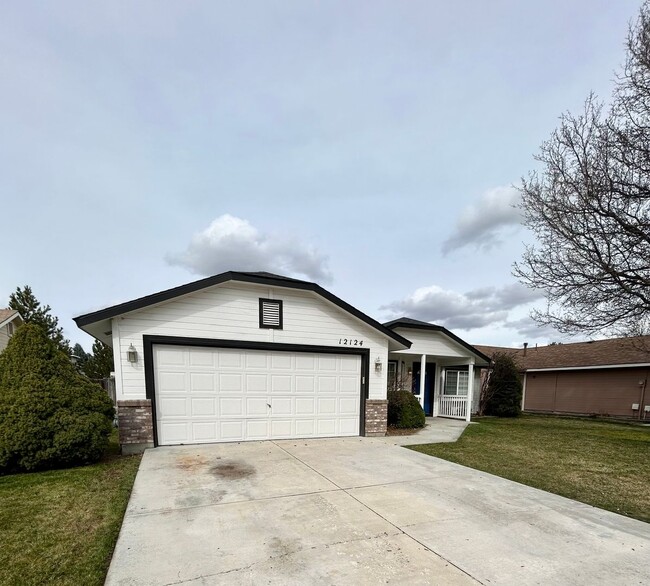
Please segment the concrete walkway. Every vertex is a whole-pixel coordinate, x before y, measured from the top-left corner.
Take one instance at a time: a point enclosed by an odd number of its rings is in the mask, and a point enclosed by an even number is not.
[[[400,436],[388,436],[382,439],[388,443],[402,446],[435,443],[439,443],[454,442],[458,440],[469,423],[463,420],[434,417],[427,417],[424,428],[412,434]]]
[[[106,584],[426,584],[566,584],[579,585],[650,584],[650,525],[400,447],[382,438],[349,438],[155,448],[144,454],[109,572]]]

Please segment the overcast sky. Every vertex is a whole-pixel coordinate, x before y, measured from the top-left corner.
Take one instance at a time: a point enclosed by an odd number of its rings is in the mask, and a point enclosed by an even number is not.
[[[533,156],[555,127],[562,111],[579,109],[590,89],[608,99],[615,73],[623,61],[627,26],[640,7],[640,0],[485,1],[254,1],[156,2],[6,2],[0,20],[0,195],[3,221],[0,231],[0,307],[18,285],[30,284],[40,301],[50,304],[70,339],[89,348],[93,341],[70,320],[73,316],[227,270],[267,270],[316,281],[381,322],[402,315],[443,324],[471,343],[521,346],[563,339],[557,333],[534,326],[527,315],[540,296],[519,286],[510,271],[530,236],[519,226],[514,185],[535,166]]]

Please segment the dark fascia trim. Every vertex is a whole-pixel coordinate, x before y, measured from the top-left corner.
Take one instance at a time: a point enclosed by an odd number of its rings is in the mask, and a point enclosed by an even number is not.
[[[255,284],[304,290],[314,292],[405,347],[410,348],[411,342],[318,285],[312,282],[231,271],[227,272],[123,303],[94,312],[78,316],[73,319],[79,328],[126,313],[138,310],[229,281],[237,281]]]
[[[402,321],[398,319],[384,324],[387,328],[391,329],[400,327],[403,328],[418,329],[441,332],[449,337],[473,353],[490,364],[491,359],[470,344],[453,333],[446,328],[445,327],[433,324],[416,324],[406,321]]]
[[[365,407],[369,392],[370,368],[370,350],[366,348],[343,348],[336,346],[326,346],[248,341],[152,335],[143,335],[145,383],[146,398],[151,400],[154,446],[159,446],[158,440],[155,384],[153,354],[153,345],[173,345],[256,350],[298,352],[359,355],[361,359],[360,404],[360,420],[359,432],[360,436],[365,436]]]

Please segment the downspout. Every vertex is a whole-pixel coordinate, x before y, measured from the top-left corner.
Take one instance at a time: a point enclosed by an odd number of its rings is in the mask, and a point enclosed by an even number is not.
[[[648,375],[650,371],[646,369],[646,375],[641,390],[641,394],[639,406],[639,421],[645,421],[646,416],[645,409],[645,398],[648,380]]]

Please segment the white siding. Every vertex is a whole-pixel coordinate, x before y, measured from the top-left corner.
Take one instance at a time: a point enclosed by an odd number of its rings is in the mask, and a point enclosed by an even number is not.
[[[388,356],[388,341],[381,333],[314,293],[304,291],[233,282],[229,282],[123,316],[112,320],[117,396],[118,400],[145,398],[143,350],[143,335],[157,335],[328,346],[349,348],[338,343],[343,338],[363,340],[363,348],[370,348],[369,399],[386,399],[386,367]],[[259,329],[259,297],[283,299],[283,330]],[[131,343],[138,350],[138,363],[132,364],[126,360],[126,351]],[[374,363],[378,355],[384,366],[379,374],[375,370]]]
[[[0,327],[0,352],[5,349],[9,341],[10,337],[7,330],[7,325]]]
[[[397,328],[393,331],[413,342],[411,348],[406,350],[395,352],[395,354],[404,354],[419,355],[426,354],[427,356],[456,357],[466,359],[474,355],[469,350],[458,344],[442,333],[430,330]]]

